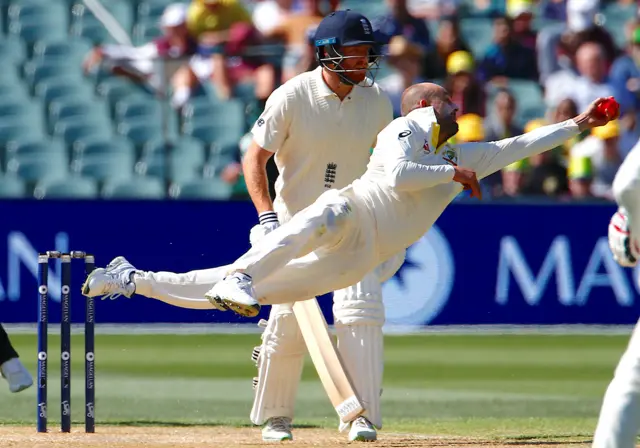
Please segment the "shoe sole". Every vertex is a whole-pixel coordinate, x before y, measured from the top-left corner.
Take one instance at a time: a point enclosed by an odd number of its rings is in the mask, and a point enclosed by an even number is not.
[[[259,313],[261,308],[259,304],[251,305],[245,305],[228,299],[222,298],[221,301],[224,306],[228,309],[244,317],[248,317],[249,318],[257,316]],[[219,296],[217,300],[220,300]]]
[[[213,302],[217,305],[225,310],[230,310],[244,317],[248,317],[249,318],[257,316],[259,314],[261,307],[259,304],[251,305],[245,305],[229,299],[222,297],[219,295],[205,295],[205,298],[211,302]]]
[[[373,442],[377,441],[377,437],[371,438],[369,438],[365,436],[357,436],[351,441],[364,442]]]
[[[262,437],[262,440],[265,442],[288,442],[293,440],[293,437],[291,436],[284,436],[286,437],[278,438],[270,438]]]

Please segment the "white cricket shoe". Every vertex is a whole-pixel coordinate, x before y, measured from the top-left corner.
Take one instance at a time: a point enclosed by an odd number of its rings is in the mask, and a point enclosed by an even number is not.
[[[12,393],[16,393],[26,389],[33,385],[33,379],[31,375],[18,358],[13,358],[0,365],[0,374],[9,382],[9,388]]]
[[[244,317],[255,317],[259,312],[261,307],[256,299],[250,276],[237,272],[226,277],[217,283],[205,294],[205,298],[211,302],[213,306],[219,309],[221,307],[231,310]]]
[[[372,442],[377,440],[377,432],[374,426],[364,417],[360,416],[353,421],[349,433],[349,440],[351,441]]]
[[[136,268],[123,257],[117,257],[105,268],[98,268],[89,274],[82,287],[82,294],[88,297],[96,297],[103,296],[103,299],[109,298],[113,300],[123,295],[130,298],[135,292],[135,284],[132,278],[132,274],[136,272]]]
[[[291,441],[293,438],[291,428],[292,419],[288,417],[272,417],[267,420],[262,430],[262,437],[263,441],[272,442]]]

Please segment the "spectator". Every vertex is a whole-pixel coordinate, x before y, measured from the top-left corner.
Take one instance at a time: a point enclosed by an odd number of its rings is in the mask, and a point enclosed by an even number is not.
[[[522,192],[524,195],[535,196],[543,196],[558,197],[567,196],[569,189],[566,167],[560,161],[557,154],[551,151],[547,151],[540,154],[533,156],[528,159],[528,164],[529,168],[523,181]],[[530,132],[546,124],[545,120],[539,119],[528,122],[525,128],[525,132]]]
[[[624,95],[628,98],[629,107],[631,111],[640,112],[640,27],[634,19],[632,23],[634,29],[630,34],[625,54],[620,56],[614,63],[611,69],[610,74],[611,83],[621,96]]]
[[[453,102],[459,106],[459,115],[471,113],[484,117],[485,113],[485,93],[483,87],[474,74],[474,61],[472,56],[469,52],[461,51],[457,51],[448,56],[446,68],[448,75],[445,81],[444,86],[451,95]]]
[[[600,97],[615,96],[615,88],[608,82],[605,56],[602,47],[596,43],[588,42],[580,46],[576,55],[577,74],[570,70],[563,70],[550,76],[545,84],[545,101],[550,108],[555,108],[561,100],[568,98],[573,99],[579,110],[585,110],[591,102]]]
[[[301,10],[284,18],[280,23],[265,34],[266,38],[282,40],[286,47],[286,52],[283,63],[283,83],[300,73],[299,68],[300,63],[304,56],[307,44],[307,32],[309,28],[317,25],[325,15],[321,8],[321,4],[325,0],[303,0],[301,6]]]
[[[570,199],[575,201],[592,200],[594,197],[591,190],[593,179],[592,163],[590,157],[578,156],[571,156],[568,171]]]
[[[567,23],[555,24],[544,27],[539,33],[537,42],[538,58],[538,68],[540,72],[540,82],[545,83],[552,74],[562,69],[572,69],[575,65],[575,57],[578,47],[587,42],[599,43],[604,50],[607,69],[618,53],[614,40],[606,29],[596,23],[596,17],[600,7],[600,0],[566,0]]]
[[[444,79],[447,73],[446,66],[446,61],[451,54],[457,51],[461,51],[470,52],[471,50],[463,40],[460,32],[459,19],[455,16],[450,16],[440,20],[435,44],[426,55],[423,65],[423,78],[431,80],[440,79]]]
[[[512,20],[512,39],[535,53],[537,33],[532,28],[535,6],[533,0],[507,0],[506,7],[507,16]]]
[[[592,130],[591,135],[575,145],[571,151],[571,158],[578,157],[585,157],[590,159],[593,169],[593,180],[591,188],[592,194],[597,197],[613,200],[611,188],[614,177],[622,161],[618,147],[620,132],[619,121],[615,120],[606,125]]]
[[[270,34],[271,30],[279,26],[288,15],[290,12],[292,4],[292,0],[258,0],[253,10],[252,19],[254,25],[258,31],[264,35]]]
[[[489,81],[498,78],[510,78],[529,79],[533,80],[537,79],[536,58],[534,50],[526,47],[515,40],[512,33],[512,22],[507,17],[500,17],[494,20],[494,41],[488,48],[480,67],[483,80]]]
[[[168,5],[160,19],[163,35],[151,42],[138,47],[126,45],[106,44],[95,48],[88,54],[83,63],[83,68],[87,73],[95,71],[100,64],[105,63],[114,74],[125,76],[139,82],[146,82],[155,89],[160,89],[161,75],[155,71],[154,60],[159,57],[178,59],[189,57],[195,54],[197,49],[197,44],[190,36],[187,30],[186,22],[187,6],[181,3]],[[170,81],[173,93],[171,102],[174,107],[179,108],[190,98],[192,91],[201,83],[209,81],[209,73],[201,71],[198,64],[192,59],[190,63],[186,64],[176,71]]]
[[[238,0],[193,0],[189,7],[187,15],[187,24],[190,34],[197,39],[200,44],[215,45],[225,40],[224,32],[228,31],[234,23],[252,23],[250,14]]]
[[[409,11],[414,17],[425,20],[437,20],[445,16],[448,16],[456,13],[459,9],[461,5],[461,0],[407,0],[407,6]]]
[[[401,35],[411,42],[422,47],[422,50],[425,54],[430,48],[432,43],[429,31],[425,22],[411,15],[407,8],[407,0],[385,0],[389,9],[388,13],[378,18],[374,21],[373,26],[379,36],[379,40],[383,43],[389,43],[393,36]]]
[[[514,123],[516,111],[516,99],[508,89],[499,89],[494,98],[494,109],[485,122],[485,134],[488,141],[494,141],[519,135],[523,133],[522,129]]]
[[[527,165],[527,160],[521,160],[508,166],[501,171],[502,181],[502,190],[500,196],[504,198],[516,198],[522,194],[522,188],[524,187],[525,179],[525,172]]]
[[[577,107],[574,101],[570,99],[563,99],[558,105],[551,118],[551,123],[560,123],[575,117],[578,113]],[[559,162],[566,166],[568,161],[571,149],[575,144],[584,139],[585,135],[579,135],[569,140],[568,140],[561,146],[552,150]]]
[[[401,116],[401,96],[405,89],[414,84],[426,81],[420,77],[421,65],[424,55],[420,46],[411,43],[402,36],[394,36],[388,46],[386,61],[395,71],[386,77],[381,79],[378,83],[381,87],[390,97],[393,106],[395,118]]]

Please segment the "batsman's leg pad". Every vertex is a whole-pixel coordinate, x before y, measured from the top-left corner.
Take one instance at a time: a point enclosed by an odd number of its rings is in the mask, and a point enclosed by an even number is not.
[[[268,322],[262,336],[262,343],[258,350],[254,349],[252,359],[257,362],[258,372],[257,382],[254,378],[255,393],[254,402],[250,417],[251,421],[257,425],[261,425],[268,419],[274,417],[286,417],[293,418],[296,396],[302,372],[306,347],[290,304],[273,305]]]
[[[366,410],[365,415],[376,428],[382,428],[382,418],[380,408],[380,400],[383,372],[383,338],[382,327],[384,323],[384,308],[379,277],[375,271],[365,276],[359,284],[334,292],[334,318],[338,344],[338,349],[347,371],[361,399]]]
[[[593,448],[603,448],[634,447],[637,433],[640,426],[640,329],[637,324],[628,347],[617,366],[614,377],[608,387],[603,401],[593,443]]]

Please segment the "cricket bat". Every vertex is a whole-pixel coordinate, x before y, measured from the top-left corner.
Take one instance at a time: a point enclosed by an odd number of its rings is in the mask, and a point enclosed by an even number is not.
[[[341,421],[346,424],[366,411],[344,367],[340,356],[328,330],[328,326],[316,298],[294,303],[293,310],[309,353],[325,390]]]

